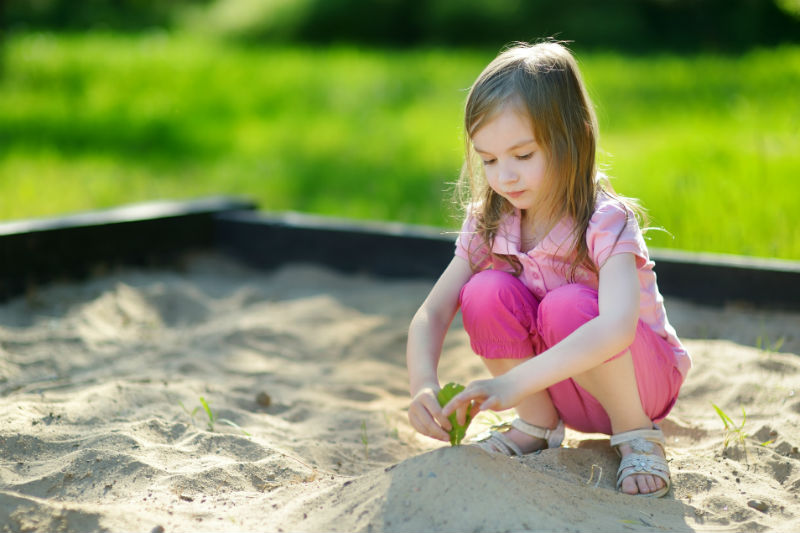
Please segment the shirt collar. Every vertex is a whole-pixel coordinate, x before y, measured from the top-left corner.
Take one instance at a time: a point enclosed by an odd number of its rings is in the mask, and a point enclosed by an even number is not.
[[[505,217],[499,226],[492,249],[493,253],[505,255],[516,255],[520,253],[521,245],[521,210],[517,209]],[[541,248],[554,251],[568,245],[572,232],[572,224],[569,223],[569,219],[565,217],[556,224],[537,246],[528,252],[528,255]]]
[[[492,252],[496,254],[507,255],[515,255],[520,252],[521,232],[521,210],[515,209],[510,215],[503,218],[496,234],[492,248]]]

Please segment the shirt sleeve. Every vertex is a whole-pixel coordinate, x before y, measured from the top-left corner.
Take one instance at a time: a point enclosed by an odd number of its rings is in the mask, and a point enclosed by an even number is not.
[[[611,256],[623,253],[633,253],[636,257],[637,267],[641,269],[649,260],[649,255],[635,214],[621,203],[613,199],[607,199],[599,204],[589,223],[587,230],[587,243],[590,256],[599,270]]]
[[[476,232],[476,221],[471,207],[470,207],[457,237],[455,245],[455,255],[465,260],[479,270],[483,270],[491,264],[490,255],[488,252],[488,248],[481,238]]]

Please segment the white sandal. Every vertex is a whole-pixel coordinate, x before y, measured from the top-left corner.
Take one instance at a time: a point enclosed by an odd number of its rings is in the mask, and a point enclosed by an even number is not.
[[[669,468],[666,460],[656,453],[653,453],[656,444],[665,452],[665,441],[663,433],[659,427],[654,425],[654,429],[641,429],[621,433],[611,436],[610,442],[620,456],[619,446],[626,443],[633,451],[622,459],[617,474],[617,491],[621,486],[623,480],[632,475],[643,474],[653,475],[662,479],[666,485],[661,489],[652,493],[638,494],[645,497],[660,497],[664,495],[670,490],[671,484]]]
[[[515,418],[512,422],[496,426],[496,430],[490,432],[487,436],[479,437],[473,444],[490,453],[498,453],[509,456],[521,456],[526,455],[517,444],[510,440],[504,433],[510,429],[514,428],[523,433],[532,437],[545,440],[548,448],[557,448],[561,446],[565,433],[563,421],[560,420],[556,428],[552,429],[545,428],[526,423],[519,418]],[[541,450],[537,450],[528,453],[534,453]]]

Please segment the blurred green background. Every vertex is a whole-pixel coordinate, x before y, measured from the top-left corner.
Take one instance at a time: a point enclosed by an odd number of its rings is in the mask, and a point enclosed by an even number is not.
[[[461,111],[470,82],[506,43],[552,36],[571,41],[598,109],[601,135],[601,162],[619,193],[640,198],[661,231],[648,233],[651,246],[800,260],[800,0],[495,0],[171,0],[5,0],[0,16],[0,220],[44,216],[160,198],[185,199],[212,194],[246,194],[267,210],[294,210],[355,218],[454,227],[459,223],[448,197],[462,160]]]

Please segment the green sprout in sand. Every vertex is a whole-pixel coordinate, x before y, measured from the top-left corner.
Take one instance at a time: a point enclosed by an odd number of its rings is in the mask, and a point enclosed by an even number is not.
[[[727,448],[730,443],[734,439],[743,445],[745,445],[745,438],[749,435],[743,431],[746,420],[746,413],[743,407],[742,408],[743,417],[741,423],[737,426],[734,422],[731,417],[726,414],[721,408],[712,402],[711,404],[717,413],[723,423],[725,433],[723,445],[723,449]]]
[[[213,412],[206,400],[201,396],[199,400],[208,418],[207,425],[207,430],[214,433],[215,425],[218,422],[226,424],[239,430],[246,436],[251,436],[250,434],[234,422],[225,418],[219,418],[217,414]],[[190,415],[193,425],[195,415],[200,408],[199,406],[194,408],[191,412],[185,407],[183,403],[179,401],[179,405]]]
[[[467,410],[465,423],[462,425],[458,423],[456,412],[452,413],[448,418],[453,428],[449,431],[451,446],[455,446],[460,445],[472,420],[471,411],[471,407],[468,407]],[[464,390],[465,386],[451,382],[442,387],[437,395],[437,399],[441,407],[446,405],[451,399],[459,393]]]

